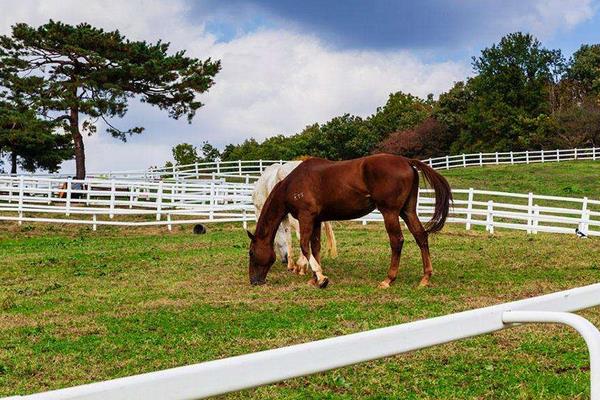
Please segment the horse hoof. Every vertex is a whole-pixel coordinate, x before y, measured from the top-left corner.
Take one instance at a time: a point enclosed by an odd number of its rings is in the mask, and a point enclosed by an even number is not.
[[[308,284],[308,285],[317,287],[318,285],[317,280],[313,278],[312,278],[307,282]]]
[[[320,289],[324,289],[328,286],[329,280],[327,277],[324,277],[322,281],[318,283],[320,284],[318,285]]]
[[[422,279],[419,284],[418,287],[419,288],[426,288],[430,286],[430,281],[428,280]]]
[[[386,281],[383,281],[377,286],[382,289],[386,289],[390,287],[390,283]]]

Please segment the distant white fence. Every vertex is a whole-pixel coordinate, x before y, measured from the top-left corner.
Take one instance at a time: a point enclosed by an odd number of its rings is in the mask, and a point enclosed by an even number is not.
[[[237,161],[223,161],[198,163],[168,167],[156,167],[145,170],[137,170],[106,172],[90,172],[86,175],[92,178],[130,180],[146,180],[157,181],[163,179],[179,181],[189,179],[208,179],[214,174],[231,179],[242,180],[258,176],[268,165],[285,162],[285,160],[239,160]],[[491,165],[508,165],[538,163],[557,162],[579,160],[600,160],[600,148],[542,150],[536,151],[477,153],[438,157],[422,160],[435,169],[447,169],[465,167]],[[50,177],[66,179],[67,175],[52,175],[34,175],[41,177]]]
[[[600,159],[600,148],[595,148],[573,149],[563,149],[515,152],[507,152],[479,153],[465,154],[432,158],[423,161],[436,169],[445,169],[489,165],[509,165],[539,163],[568,161],[579,160],[596,160]]]
[[[422,160],[426,163],[436,169],[447,169],[463,167],[491,165],[507,165],[554,162],[581,160],[600,160],[600,148],[595,148],[542,150],[536,151],[477,153],[438,157]],[[142,177],[153,179],[159,179],[165,176],[176,180],[187,179],[202,179],[213,173],[234,177],[242,177],[248,175],[259,175],[269,164],[285,162],[281,160],[250,160],[246,161],[231,161],[208,163],[200,163],[176,166],[168,168],[153,168],[146,171],[113,172],[112,176],[122,175]]]
[[[251,196],[253,184],[241,182],[236,183],[215,177],[208,180],[181,181],[177,183],[139,181],[90,179],[80,180],[28,177],[0,177],[0,220],[23,222],[69,223],[92,225],[95,230],[99,225],[141,226],[164,225],[170,229],[175,224],[218,222],[242,222],[244,226],[255,219]],[[511,193],[471,189],[454,189],[453,194],[455,201],[448,222],[464,224],[467,230],[474,226],[483,226],[492,234],[496,228],[525,230],[529,233],[546,232],[574,234],[576,228],[586,235],[600,237],[600,200],[578,198]],[[420,218],[427,221],[433,212],[434,199],[432,189],[421,189],[418,204]],[[379,211],[358,219],[364,223],[383,220]]]
[[[138,375],[31,395],[10,397],[9,399],[34,400],[127,400],[134,399],[157,400],[179,400],[200,399],[269,384],[292,378],[304,376],[350,365],[391,356],[497,331],[522,323],[557,323],[572,327],[583,337],[589,350],[590,370],[591,400],[600,400],[600,331],[590,322],[572,312],[600,305],[600,283],[583,287],[532,298],[394,326],[265,351]]]

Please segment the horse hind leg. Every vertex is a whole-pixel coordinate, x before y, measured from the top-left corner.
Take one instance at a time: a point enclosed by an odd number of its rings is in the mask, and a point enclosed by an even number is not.
[[[423,267],[423,276],[419,284],[420,287],[425,287],[430,285],[430,280],[433,272],[428,243],[428,233],[423,226],[419,219],[415,209],[400,213],[401,215],[411,233],[414,237],[421,251]]]
[[[390,265],[387,276],[379,285],[380,288],[389,288],[391,284],[395,281],[398,273],[400,258],[403,246],[404,240],[399,221],[399,213],[396,211],[387,211],[381,210],[382,213],[386,230],[388,234],[390,244],[391,256]]]

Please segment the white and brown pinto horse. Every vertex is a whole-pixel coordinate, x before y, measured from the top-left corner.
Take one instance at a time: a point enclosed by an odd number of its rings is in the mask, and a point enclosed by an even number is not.
[[[298,221],[289,214],[282,221],[277,230],[274,242],[274,246],[282,262],[287,265],[287,269],[298,274],[303,275],[306,273],[308,261],[301,251],[297,263],[294,263],[292,236],[292,230],[294,230],[298,239],[300,239],[300,230]],[[284,164],[273,164],[265,168],[258,180],[256,181],[252,195],[257,221],[262,211],[264,205],[269,195],[275,186],[289,175],[303,161],[291,161]],[[325,230],[330,257],[337,257],[337,247],[334,233],[330,222],[325,222],[323,226]]]

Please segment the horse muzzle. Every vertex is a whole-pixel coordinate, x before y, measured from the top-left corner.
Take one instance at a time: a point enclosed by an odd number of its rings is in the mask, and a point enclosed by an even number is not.
[[[258,286],[263,285],[267,282],[266,281],[265,279],[253,278],[251,279],[250,280],[250,284],[253,286]]]

